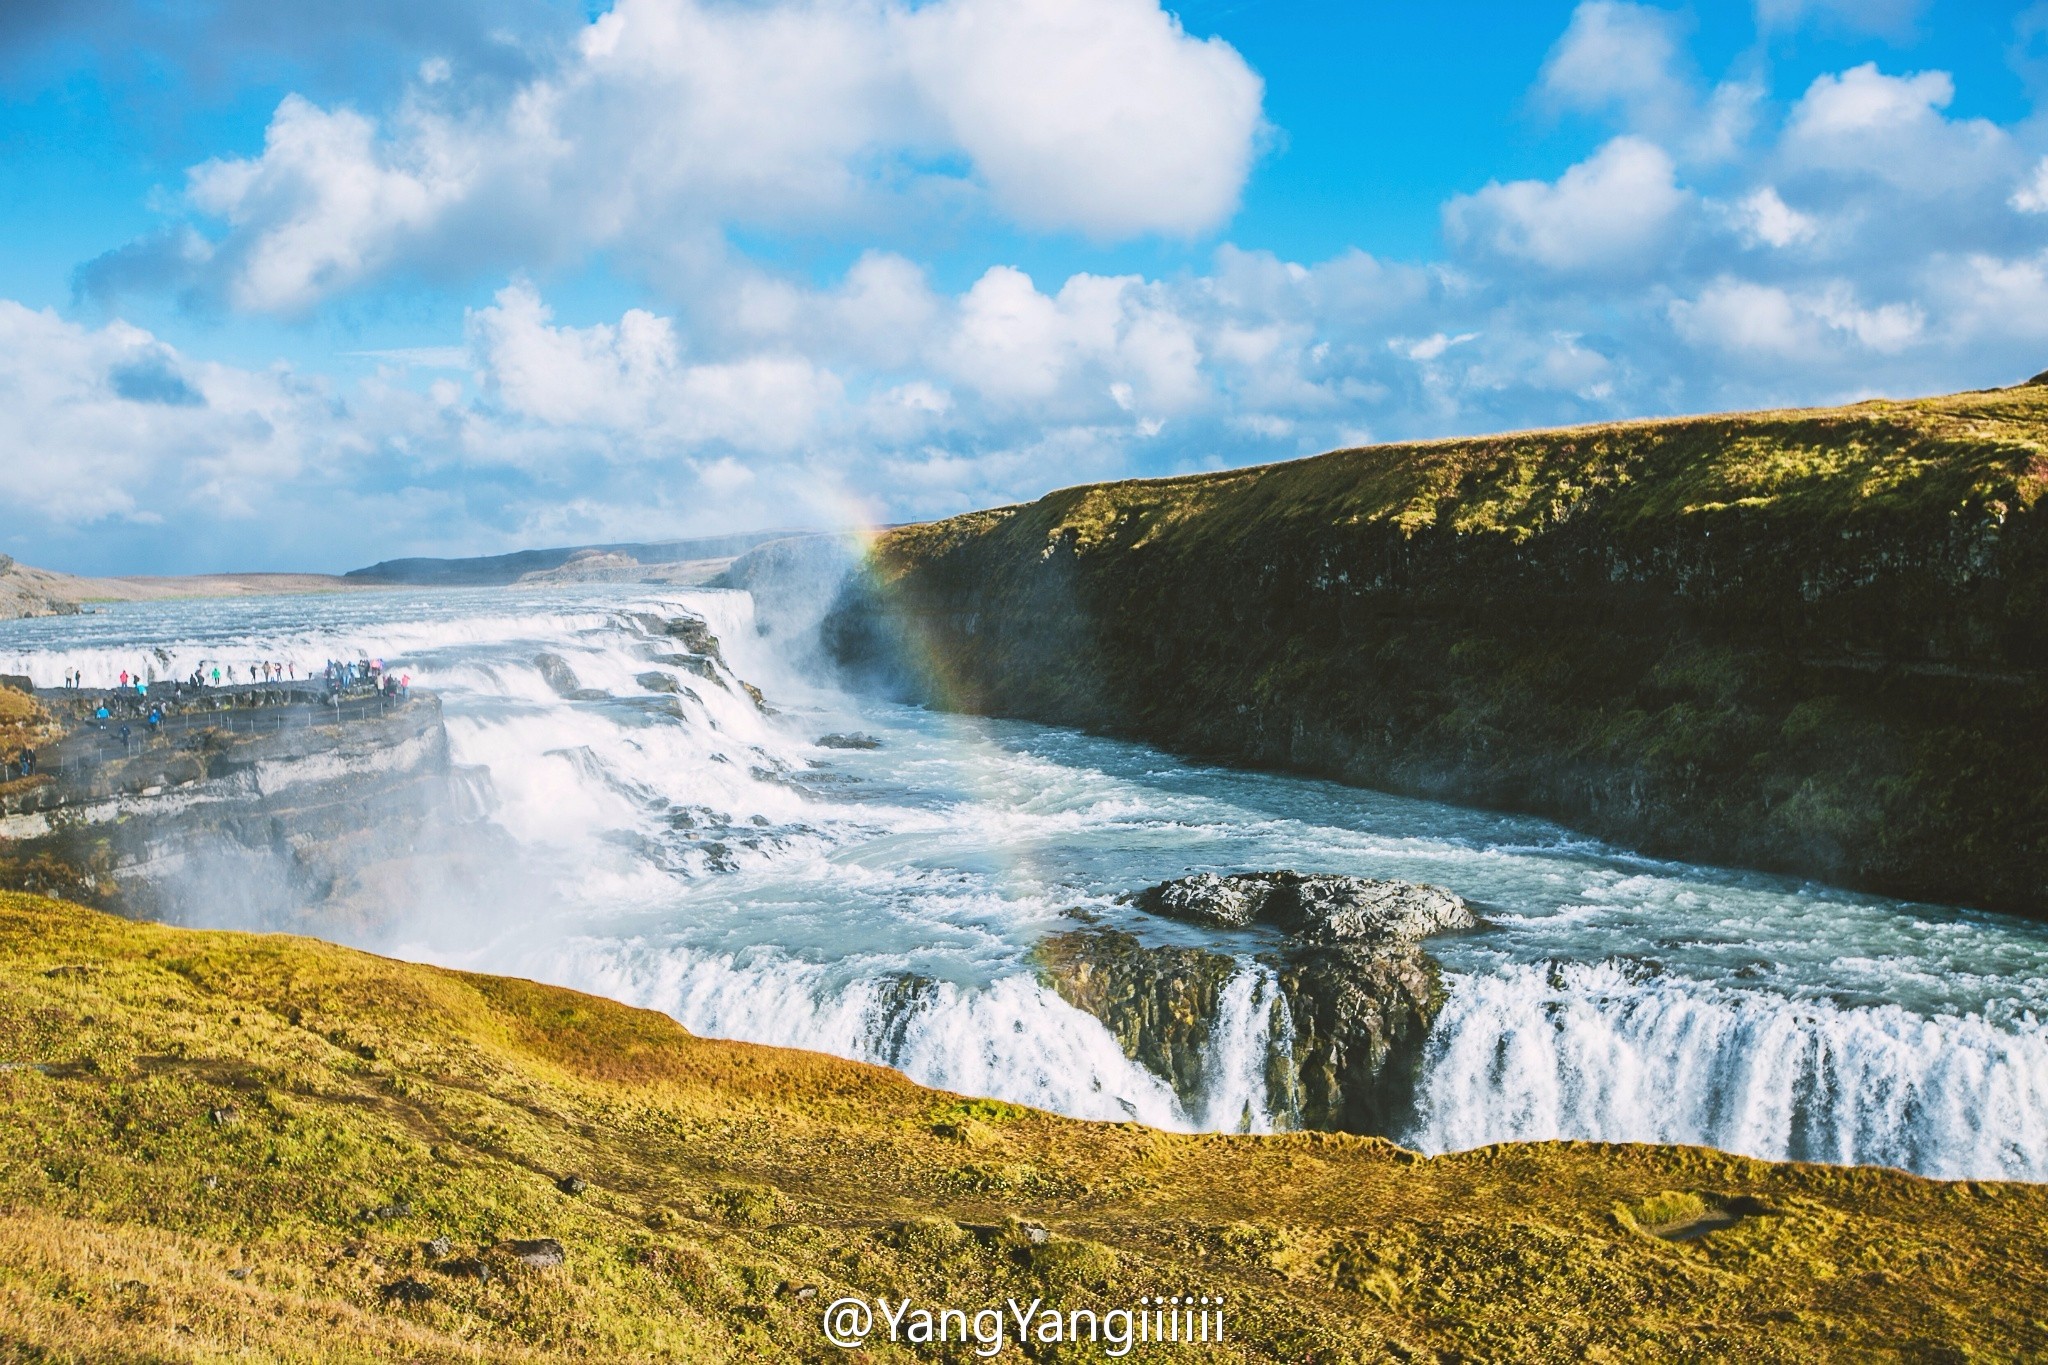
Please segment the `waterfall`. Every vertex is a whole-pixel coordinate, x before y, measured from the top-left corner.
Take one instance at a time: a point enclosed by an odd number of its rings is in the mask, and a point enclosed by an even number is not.
[[[95,683],[141,668],[181,677],[205,661],[293,660],[302,675],[326,658],[384,657],[443,700],[460,817],[486,830],[495,882],[408,875],[377,935],[351,921],[315,928],[402,957],[550,980],[667,1012],[696,1033],[820,1050],[898,1068],[918,1082],[1093,1118],[1235,1132],[1291,1129],[1292,1025],[1274,973],[1235,942],[1239,965],[1220,992],[1193,1101],[1125,1055],[1109,1028],[1038,981],[1033,945],[1085,918],[1150,933],[1116,895],[1202,866],[1323,868],[1441,883],[1497,908],[1483,933],[1434,941],[1449,998],[1427,1041],[1408,1141],[1430,1152],[1551,1137],[1698,1143],[1768,1158],[1891,1164],[1937,1177],[2048,1177],[2048,937],[2037,924],[1888,903],[1711,869],[1631,858],[1550,826],[1281,776],[1201,768],[1135,745],[1014,723],[954,717],[845,696],[788,664],[744,593],[595,588],[149,603],[87,617],[6,623],[0,654],[44,686],[79,668]],[[718,639],[724,667],[691,653],[662,623],[689,614]],[[875,750],[820,746],[819,737],[861,729],[879,736]],[[193,924],[228,920],[217,894],[185,916]],[[1653,972],[1620,964],[1624,955],[1665,963]]]
[[[1449,1000],[1429,1039],[1413,1141],[1427,1151],[1457,1150],[1501,1141],[1557,1138],[1701,1144],[1758,1157],[1896,1166],[1937,1177],[2048,1179],[2048,1033],[2030,1016],[2002,1028],[1978,1016],[1922,1016],[1894,1006],[1841,1006],[1825,1000],[1789,998],[1654,975],[1640,980],[1610,963],[1510,967],[1493,976],[1459,975],[1449,981]]]
[[[1275,972],[1260,963],[1243,963],[1221,992],[1206,1059],[1199,1128],[1225,1132],[1266,1133],[1277,1127],[1266,1080],[1276,1054],[1287,1051],[1286,1008]]]

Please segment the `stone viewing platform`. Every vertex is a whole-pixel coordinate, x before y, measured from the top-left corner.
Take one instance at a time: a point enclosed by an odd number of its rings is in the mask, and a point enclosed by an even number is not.
[[[19,747],[0,743],[0,817],[55,809],[128,793],[154,794],[165,789],[220,777],[256,761],[302,759],[318,754],[384,749],[441,730],[440,702],[430,694],[413,692],[402,698],[366,686],[338,692],[317,681],[213,687],[157,681],[141,693],[133,689],[43,688],[27,693],[62,734],[36,749],[32,773],[22,777]]]
[[[139,689],[0,688],[15,723],[0,729],[0,888],[47,892],[139,916],[180,920],[197,904],[251,925],[293,927],[351,901],[389,900],[400,864],[441,846],[458,802],[438,697],[369,685],[339,688],[317,680],[217,687],[158,682]],[[23,749],[34,755],[24,775]]]

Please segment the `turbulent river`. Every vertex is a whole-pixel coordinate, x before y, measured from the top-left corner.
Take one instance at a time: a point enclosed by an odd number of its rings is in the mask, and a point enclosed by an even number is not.
[[[182,677],[204,660],[292,659],[302,671],[330,657],[380,656],[442,697],[455,762],[464,765],[476,820],[498,826],[519,864],[487,893],[455,884],[410,892],[364,945],[414,959],[549,980],[665,1011],[698,1033],[810,1048],[887,1064],[933,1086],[1170,1128],[1271,1126],[1260,1068],[1273,1026],[1255,943],[1144,919],[1115,897],[1186,871],[1288,868],[1432,881],[1465,895],[1488,917],[1483,932],[1431,940],[1450,994],[1431,1035],[1407,1143],[1431,1152],[1536,1137],[1698,1143],[1763,1157],[1895,1165],[1937,1177],[2048,1177],[2048,926],[1634,855],[1541,821],[1389,796],[1312,780],[1199,766],[1145,747],[1021,723],[966,719],[844,694],[801,674],[766,648],[742,593],[589,587],[120,604],[90,616],[0,623],[0,668],[54,686],[69,667],[106,686],[123,667]],[[1199,943],[1244,957],[1214,1026],[1205,1096],[1192,1107],[1124,1054],[1104,1026],[1038,983],[1027,956],[1040,937],[1074,927],[1077,909],[1160,941]],[[773,715],[721,681],[684,676],[680,706],[656,707],[635,677],[650,669],[629,610],[705,616],[737,675],[765,689]],[[558,654],[599,698],[563,699],[534,660]],[[820,747],[819,736],[860,731],[880,741],[872,751]]]

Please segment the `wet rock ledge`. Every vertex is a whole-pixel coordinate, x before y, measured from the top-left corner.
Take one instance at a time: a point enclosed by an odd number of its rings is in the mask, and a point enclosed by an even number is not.
[[[1408,1124],[1423,1045],[1444,998],[1438,965],[1421,947],[1423,937],[1476,927],[1479,919],[1463,899],[1441,888],[1399,881],[1280,871],[1223,876],[1207,873],[1158,884],[1128,899],[1148,913],[1223,929],[1271,926],[1286,937],[1253,960],[1271,974],[1251,996],[1253,1008],[1268,1010],[1263,1075],[1269,1108],[1281,1126],[1393,1136]],[[1063,999],[1103,1020],[1128,1056],[1168,1080],[1190,1113],[1205,1112],[1225,992],[1246,965],[1226,952],[1179,946],[1147,947],[1133,934],[1116,929],[1090,928],[1048,937],[1034,953],[1042,977]]]

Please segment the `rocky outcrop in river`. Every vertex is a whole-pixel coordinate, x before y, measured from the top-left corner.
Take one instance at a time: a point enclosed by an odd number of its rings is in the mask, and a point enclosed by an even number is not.
[[[1104,1021],[1127,1055],[1168,1081],[1189,1113],[1201,1113],[1213,1075],[1224,992],[1244,970],[1268,970],[1278,990],[1253,998],[1269,1011],[1262,1071],[1269,1109],[1284,1126],[1393,1135],[1409,1121],[1422,1048],[1443,998],[1438,965],[1419,945],[1428,934],[1473,927],[1479,922],[1463,899],[1439,888],[1403,882],[1282,871],[1228,876],[1202,874],[1151,887],[1130,899],[1153,913],[1230,930],[1268,924],[1286,932],[1283,942],[1255,953],[1256,968],[1215,949],[1173,945],[1147,946],[1133,933],[1097,927],[1050,936],[1034,954],[1042,977],[1063,999]]]
[[[1545,815],[1658,855],[1784,871],[1866,889],[2048,916],[2048,770],[2036,758],[2048,720],[2048,387],[2030,386],[1905,403],[1641,423],[1351,450],[1260,468],[1065,489],[1039,500],[884,533],[823,631],[853,675],[886,678],[932,704],[1136,737],[1191,756],[1306,771],[1396,792]]]

